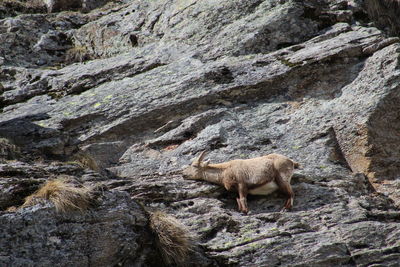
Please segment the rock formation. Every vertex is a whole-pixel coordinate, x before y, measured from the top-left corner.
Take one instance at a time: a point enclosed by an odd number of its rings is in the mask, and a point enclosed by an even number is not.
[[[297,1],[263,0],[184,1],[172,0],[142,1],[112,1],[87,9],[48,13],[41,3],[38,7],[26,6],[32,1],[8,1],[0,4],[0,117],[0,218],[2,229],[0,264],[52,266],[62,258],[68,266],[108,266],[118,264],[125,266],[159,266],[160,262],[151,262],[155,244],[146,213],[159,210],[177,217],[196,237],[196,246],[188,259],[188,264],[196,266],[397,266],[400,261],[400,119],[400,104],[399,40],[393,28],[387,27],[371,12],[372,1],[316,0]],[[304,168],[296,171],[292,183],[296,197],[292,212],[278,213],[285,196],[249,197],[250,213],[246,216],[236,210],[236,196],[212,184],[182,179],[180,172],[202,150],[208,150],[212,162],[255,157],[271,153],[284,154],[299,162]],[[86,213],[58,214],[51,205],[38,205],[14,210],[43,183],[57,175],[69,175],[86,185],[98,184],[107,189],[98,205]]]

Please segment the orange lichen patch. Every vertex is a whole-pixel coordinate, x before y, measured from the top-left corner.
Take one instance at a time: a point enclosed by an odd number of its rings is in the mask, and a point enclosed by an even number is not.
[[[168,151],[176,149],[179,145],[177,144],[173,144],[168,146],[164,148],[163,149],[163,150]]]
[[[345,157],[349,165],[353,172],[358,173],[358,172],[363,173],[369,177],[367,178],[374,179],[374,172],[371,171],[372,158],[368,156],[372,150],[372,146],[369,141],[368,130],[366,126],[359,123],[356,127],[356,135],[352,136],[352,140],[349,140],[347,145],[348,149],[342,149]],[[353,144],[349,145],[350,141]]]
[[[370,172],[371,160],[369,157],[366,157],[357,153],[352,154],[354,155],[350,155],[346,156],[346,159],[350,166],[353,172],[358,173],[363,173],[369,177],[369,178],[373,178],[374,174],[373,172]]]
[[[292,107],[290,108],[296,109],[300,108],[303,103],[302,101],[289,101],[288,104]]]
[[[5,210],[8,212],[16,212],[17,211],[17,207],[16,206],[13,206],[9,207]]]

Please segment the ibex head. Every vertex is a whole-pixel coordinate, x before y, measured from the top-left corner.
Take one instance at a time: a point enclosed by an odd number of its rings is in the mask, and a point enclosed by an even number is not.
[[[209,161],[203,162],[204,156],[205,158],[206,151],[202,151],[199,157],[195,158],[191,164],[191,165],[183,169],[182,173],[184,178],[187,179],[191,179],[195,180],[202,179],[204,174],[204,169],[208,167]]]

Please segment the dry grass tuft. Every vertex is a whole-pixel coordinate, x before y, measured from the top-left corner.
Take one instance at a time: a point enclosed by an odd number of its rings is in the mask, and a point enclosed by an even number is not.
[[[184,266],[187,261],[189,254],[193,247],[193,237],[185,226],[173,217],[162,212],[158,211],[150,214],[150,226],[156,237],[156,243],[165,263],[169,265],[171,264],[179,266]]]
[[[0,160],[12,160],[17,158],[17,156],[20,156],[20,149],[16,146],[9,140],[5,138],[0,138]]]
[[[365,0],[364,4],[369,17],[373,20],[378,27],[388,30],[389,34],[398,36],[400,33],[400,0]]]
[[[85,167],[98,172],[101,172],[101,169],[94,158],[87,153],[80,151],[74,155],[72,159],[77,162],[83,167]]]
[[[87,47],[85,46],[83,46],[77,45],[73,47],[66,51],[65,58],[65,62],[68,64],[70,64],[78,62],[83,62],[94,59],[95,58],[91,53]]]
[[[43,13],[47,11],[46,6],[43,0],[26,0],[22,1],[18,0],[2,0],[1,2],[0,0],[0,5],[10,9],[15,12],[28,13]]]
[[[87,210],[90,206],[93,199],[92,194],[92,190],[86,187],[77,187],[77,185],[73,184],[71,180],[58,178],[47,182],[37,191],[31,195],[26,198],[24,204],[20,207],[25,207],[34,205],[43,201],[44,200],[48,200],[54,203],[57,212],[67,212],[76,210],[83,211]]]
[[[47,10],[46,6],[43,0],[28,0],[25,5],[27,9],[40,10],[44,12]]]

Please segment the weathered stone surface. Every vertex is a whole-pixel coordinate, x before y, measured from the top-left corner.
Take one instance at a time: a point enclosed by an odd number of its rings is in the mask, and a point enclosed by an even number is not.
[[[46,7],[48,12],[57,12],[65,10],[75,10],[79,9],[85,12],[87,12],[99,7],[100,7],[106,4],[110,0],[55,0],[42,0]]]
[[[2,19],[6,17],[11,17],[19,15],[17,14],[34,13],[43,13],[46,11],[46,7],[44,3],[40,0],[23,0],[19,1],[13,0],[4,0],[0,2],[0,19]]]
[[[399,206],[400,136],[399,38],[386,38],[386,33],[373,27],[362,1],[277,1],[186,1],[160,0],[156,1],[128,1],[84,14],[73,12],[43,15],[24,15],[0,20],[1,39],[18,41],[16,49],[5,41],[0,72],[0,101],[3,111],[0,117],[0,135],[17,148],[18,153],[10,158],[11,152],[5,148],[0,174],[25,184],[35,181],[23,190],[7,182],[0,204],[2,209],[18,204],[12,197],[34,190],[37,183],[56,173],[79,176],[89,183],[100,181],[114,190],[127,192],[150,209],[161,209],[175,215],[195,233],[204,251],[197,251],[194,262],[202,266],[396,266],[400,260],[399,248],[400,220]],[[249,197],[250,215],[237,213],[235,195],[211,184],[184,180],[178,171],[202,150],[209,150],[208,157],[213,163],[238,158],[248,158],[270,153],[282,153],[300,162],[303,168],[296,172],[293,182],[295,205],[291,212],[277,213],[285,200],[278,194],[265,197]],[[45,172],[35,171],[38,157],[47,161],[77,160],[93,171],[68,167],[60,163]],[[37,48],[28,60],[28,50],[22,45],[29,23],[38,21],[37,33],[26,47]],[[19,30],[21,39],[10,39]],[[36,61],[44,57],[43,68]]]
[[[85,182],[93,185],[106,179],[106,178],[93,171],[85,169],[76,162],[54,162],[50,164],[36,162],[29,164],[25,162],[15,161],[5,161],[0,164],[0,193],[0,210],[5,210],[11,207],[18,207],[24,203],[24,199],[38,189],[41,184],[49,178],[54,178],[61,175],[74,177],[78,176],[82,182]]]
[[[48,12],[54,12],[64,10],[74,9],[81,8],[82,6],[82,1],[78,0],[67,1],[65,0],[43,0],[47,8]]]
[[[35,265],[49,266],[58,262],[66,266],[83,266],[94,265],[98,266],[127,265],[145,266],[146,257],[143,255],[150,255],[151,251],[146,245],[146,240],[150,240],[149,234],[146,230],[147,218],[140,206],[131,201],[126,193],[108,193],[102,197],[101,205],[82,214],[80,213],[57,214],[51,204],[44,207],[37,205],[10,213],[3,213],[0,217],[2,227],[1,232],[1,247],[0,264],[6,266],[18,266]]]

